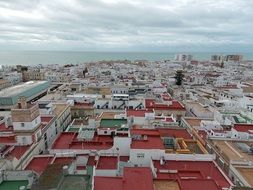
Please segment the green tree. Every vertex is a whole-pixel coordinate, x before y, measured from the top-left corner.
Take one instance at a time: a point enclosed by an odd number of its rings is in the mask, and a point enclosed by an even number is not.
[[[176,73],[175,77],[176,81],[176,85],[180,86],[181,84],[182,86],[182,83],[184,75],[182,70],[177,70]]]
[[[88,70],[86,66],[84,70],[83,69],[83,73],[84,79],[87,72],[88,74]]]

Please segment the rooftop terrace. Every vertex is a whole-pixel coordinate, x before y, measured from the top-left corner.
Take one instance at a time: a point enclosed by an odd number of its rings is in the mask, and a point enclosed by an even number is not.
[[[223,187],[230,187],[231,183],[229,179],[220,171],[215,163],[210,161],[183,161],[167,160],[164,165],[160,165],[160,161],[153,161],[154,166],[157,170],[157,179],[162,180],[173,180],[177,181],[179,185],[181,190],[186,190],[191,189],[198,190],[202,190],[204,187],[211,190],[219,190]]]
[[[124,167],[123,177],[105,177],[95,176],[94,181],[95,183],[94,190],[106,190],[104,189],[111,190],[154,190],[153,181],[150,168],[132,168]]]
[[[102,119],[101,118],[100,127],[105,128],[112,128],[116,127],[118,128],[125,124],[127,124],[127,119]]]
[[[110,136],[99,136],[95,134],[92,140],[90,141],[79,141],[77,138],[78,134],[74,132],[63,132],[57,139],[53,145],[52,149],[76,149],[101,150],[108,149],[112,147],[113,145],[113,138]]]
[[[253,186],[253,168],[238,167],[236,167],[236,168],[243,177],[252,188]]]
[[[20,189],[18,188],[22,186],[26,186],[28,185],[28,181],[26,180],[17,180],[15,181],[4,181],[1,183],[0,184],[0,190],[17,190]]]

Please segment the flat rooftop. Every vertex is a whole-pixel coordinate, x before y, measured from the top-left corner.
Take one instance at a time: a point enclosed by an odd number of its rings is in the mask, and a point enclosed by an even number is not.
[[[184,118],[185,120],[189,125],[193,127],[196,126],[200,126],[202,120],[197,118]]]
[[[39,99],[38,102],[41,102],[39,101],[44,102],[48,102],[55,101],[59,100],[63,98],[63,95],[59,94],[61,93],[56,93],[52,92],[52,93],[46,95]]]
[[[253,168],[238,167],[236,167],[236,168],[243,177],[252,188],[253,186]]]
[[[118,169],[117,168],[118,159],[117,157],[109,156],[101,156],[98,161],[98,164],[96,169],[114,170]]]
[[[103,150],[110,149],[113,145],[113,138],[110,136],[102,136],[94,135],[93,139],[90,141],[79,141],[77,138],[78,134],[74,132],[63,132],[56,140],[52,147],[52,149],[79,149],[98,150]]]
[[[54,111],[57,116],[60,116],[63,112],[69,105],[66,103],[62,103],[64,104],[53,104],[55,107]]]
[[[51,121],[54,117],[53,115],[49,115],[45,116],[41,116],[41,122],[46,123],[50,123]]]
[[[14,147],[8,154],[8,156],[13,158],[14,157],[19,160],[28,150],[30,147],[31,146],[14,146]]]
[[[248,153],[246,153],[239,149],[238,146],[237,147],[235,143],[238,141],[230,141],[216,140],[212,140],[212,142],[213,144],[227,162],[234,161],[243,161],[247,160],[249,161],[253,161],[253,155]]]
[[[88,176],[78,175],[67,175],[69,176],[64,176],[63,182],[61,184],[59,188],[56,189],[60,190],[88,190],[89,188],[87,187],[88,183]]]
[[[193,108],[199,111],[200,112],[204,113],[211,112],[208,108],[206,108],[199,103],[197,102],[188,102],[187,101],[186,106],[189,107]]]
[[[117,112],[113,112],[107,111],[105,112],[104,112],[97,118],[104,119],[114,119],[115,115],[121,114]]]
[[[120,128],[122,125],[127,124],[127,119],[101,119],[100,123],[100,127],[105,128],[112,128],[117,127],[115,128]]]
[[[28,181],[26,180],[17,180],[15,181],[4,181],[1,183],[0,184],[0,190],[17,190],[20,189],[18,188],[22,186],[26,186],[28,185]]]
[[[131,131],[131,135],[133,139],[132,141],[131,148],[134,149],[160,149],[164,150],[165,148],[162,139],[158,130],[148,129],[132,129]]]
[[[53,160],[53,156],[46,156],[42,157],[33,157],[33,158],[26,167],[25,170],[31,170],[39,174],[42,174],[43,172],[52,161]]]
[[[158,130],[161,136],[164,137],[169,137],[180,138],[189,139],[193,139],[193,138],[185,128],[183,128],[177,127],[179,128],[174,127],[176,128],[158,128]]]
[[[171,180],[154,180],[154,185],[156,190],[181,190],[179,185],[177,181]]]
[[[27,91],[42,84],[49,83],[46,81],[30,81],[28,82],[27,82],[13,86],[10,87],[2,90],[0,92],[0,97],[9,97],[14,96]]]
[[[231,183],[229,179],[225,176],[225,174],[220,171],[215,163],[211,161],[185,161],[167,160],[164,165],[161,165],[159,160],[153,161],[154,166],[157,170],[157,180],[173,180],[178,181],[182,190],[194,189],[195,190],[202,190],[204,186],[207,190],[219,190],[223,187],[230,187]]]
[[[94,179],[94,190],[144,190],[154,190],[153,179],[152,174],[150,168],[145,167],[141,167],[131,168],[125,167],[123,173],[123,177],[109,177],[95,176]]]

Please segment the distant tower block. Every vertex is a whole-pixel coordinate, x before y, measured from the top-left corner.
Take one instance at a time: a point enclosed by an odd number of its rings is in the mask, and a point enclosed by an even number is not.
[[[27,104],[26,97],[22,96],[20,98],[19,96],[18,103],[18,108],[21,109],[27,109]]]

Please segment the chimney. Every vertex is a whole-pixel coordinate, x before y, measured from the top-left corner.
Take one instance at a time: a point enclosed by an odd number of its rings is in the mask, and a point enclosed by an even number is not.
[[[19,97],[18,102],[18,108],[21,109],[27,109],[27,106],[26,97],[22,96],[23,97]]]

